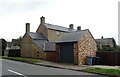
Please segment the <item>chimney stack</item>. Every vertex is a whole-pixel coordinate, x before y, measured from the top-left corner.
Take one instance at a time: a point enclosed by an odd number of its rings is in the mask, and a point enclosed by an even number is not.
[[[45,17],[42,16],[40,19],[41,19],[41,24],[45,24]]]
[[[26,23],[26,33],[30,32],[30,23]]]
[[[81,31],[81,26],[78,26],[77,29],[77,31]]]
[[[74,25],[72,24],[70,24],[69,27],[69,29],[73,29]]]
[[[101,36],[101,39],[103,39],[103,36]]]

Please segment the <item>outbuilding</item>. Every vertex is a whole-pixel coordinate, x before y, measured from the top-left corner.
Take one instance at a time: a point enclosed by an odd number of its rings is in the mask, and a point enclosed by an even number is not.
[[[58,58],[59,62],[68,63],[80,65],[86,64],[87,58],[87,56],[96,56],[96,54],[97,48],[96,43],[91,33],[88,29],[84,30],[80,30],[79,26],[78,29],[78,30],[74,32],[66,34],[61,40],[56,43],[56,52],[60,53],[59,54]]]

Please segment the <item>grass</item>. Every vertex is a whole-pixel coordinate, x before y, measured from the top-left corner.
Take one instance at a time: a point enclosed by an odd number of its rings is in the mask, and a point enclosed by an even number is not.
[[[42,61],[38,59],[28,58],[16,57],[8,57],[4,56],[1,58],[6,59],[18,61],[25,62],[33,63],[37,62],[41,62]]]
[[[87,68],[82,71],[84,71],[96,73],[99,73],[111,75],[119,75],[120,77],[120,70],[114,69],[108,69],[100,68],[96,68],[92,67],[94,68]]]

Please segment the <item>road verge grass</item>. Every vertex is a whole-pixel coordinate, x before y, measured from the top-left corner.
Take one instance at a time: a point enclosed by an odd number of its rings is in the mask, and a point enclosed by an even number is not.
[[[8,57],[4,56],[1,58],[6,59],[18,61],[31,63],[40,62],[42,61],[39,59],[28,58],[16,57]]]
[[[103,74],[115,76],[120,76],[120,70],[116,69],[111,69],[99,68],[92,67],[90,68],[83,69],[83,71],[93,73]]]

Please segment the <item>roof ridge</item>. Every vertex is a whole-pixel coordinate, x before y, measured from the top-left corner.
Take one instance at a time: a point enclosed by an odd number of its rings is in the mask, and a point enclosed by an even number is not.
[[[57,25],[54,26],[57,26],[69,29],[69,28],[63,26]],[[55,24],[46,23],[44,24],[53,25]]]
[[[103,40],[106,39],[115,39],[113,38],[103,38]],[[95,39],[97,40],[101,40],[101,38],[99,39]]]
[[[52,29],[57,31],[58,29],[58,31],[71,32],[75,31],[75,29],[69,29],[69,28],[57,25],[49,24],[50,23],[46,23],[44,24],[47,28]]]

